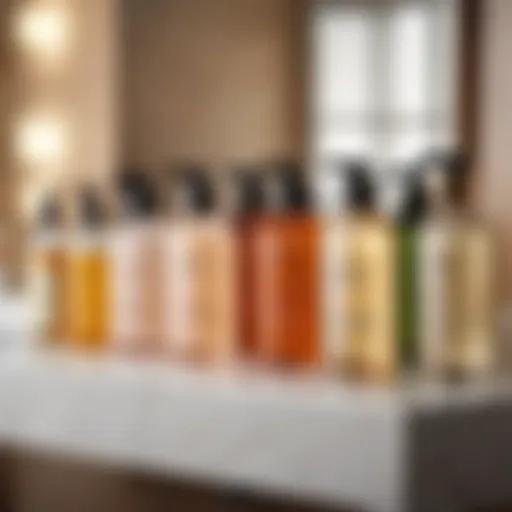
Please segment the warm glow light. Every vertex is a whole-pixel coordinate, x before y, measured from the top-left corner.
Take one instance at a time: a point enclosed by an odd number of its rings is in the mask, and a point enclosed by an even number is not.
[[[17,134],[16,143],[17,156],[22,163],[30,167],[51,166],[55,166],[63,161],[65,150],[65,136],[63,124],[58,119],[42,117],[36,117],[22,121]]]
[[[68,37],[69,30],[68,29],[67,18],[64,11],[55,7],[31,7],[20,12],[16,21],[16,35],[23,48],[42,54],[49,56],[56,56],[61,55],[65,47]]]

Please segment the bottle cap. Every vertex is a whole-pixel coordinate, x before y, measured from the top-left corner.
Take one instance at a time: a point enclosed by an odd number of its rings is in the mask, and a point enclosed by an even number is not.
[[[450,154],[446,155],[445,160],[449,175],[449,189],[450,197],[456,204],[463,202],[465,199],[468,191],[471,163],[469,156],[467,154],[460,152],[453,152]]]
[[[148,172],[137,169],[127,169],[120,174],[118,178],[118,186],[121,199],[121,203],[123,215],[127,217],[145,218],[150,217],[156,214],[158,206],[158,200],[155,186]]]
[[[298,163],[291,161],[284,161],[267,164],[264,179],[263,193],[265,205],[268,210],[279,212],[302,212],[307,211],[310,207],[311,199],[307,180],[305,174]]]
[[[458,204],[464,201],[466,195],[468,183],[470,164],[469,158],[464,153],[455,151],[434,151],[426,159],[427,176],[425,176],[427,188],[430,195],[435,194],[443,195],[446,200]]]
[[[37,215],[37,226],[41,229],[56,229],[62,227],[64,220],[64,213],[62,205],[55,193],[51,193],[44,198]]]
[[[107,218],[106,209],[100,198],[100,195],[97,190],[91,187],[86,187],[79,191],[78,204],[78,221],[81,226],[92,229],[97,229],[102,227],[106,222]]]
[[[402,196],[402,200],[399,209],[399,224],[406,226],[410,226],[416,224],[425,216],[427,209],[427,197],[424,180],[424,162],[420,161],[410,166],[404,170],[402,181],[402,185],[404,189]]]
[[[354,161],[345,162],[341,167],[341,180],[345,183],[346,190],[340,191],[345,197],[348,207],[352,209],[362,209],[366,210],[372,209],[375,203],[375,189],[369,165],[366,162],[354,160]]]
[[[208,214],[214,210],[216,200],[214,188],[207,169],[202,166],[194,164],[186,164],[172,167],[170,175],[171,181],[171,207],[174,212],[181,213]]]
[[[232,202],[234,211],[239,214],[253,214],[261,212],[263,208],[263,195],[261,173],[261,168],[255,165],[253,166],[246,166],[235,169],[230,178],[230,188],[232,192]]]

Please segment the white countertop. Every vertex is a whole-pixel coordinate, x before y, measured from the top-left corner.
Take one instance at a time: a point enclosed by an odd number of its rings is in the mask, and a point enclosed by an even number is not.
[[[455,494],[450,486],[487,496],[507,494],[512,466],[512,388],[508,382],[466,385],[457,387],[409,381],[392,389],[362,388],[320,378],[264,375],[243,368],[216,371],[178,366],[165,363],[129,362],[111,359],[84,360],[74,356],[31,350],[20,324],[26,324],[20,304],[11,303],[10,308],[0,308],[0,333],[0,443],[93,459],[99,462],[136,470],[146,470],[164,475],[185,477],[253,490],[260,490],[328,503],[357,506],[369,511],[396,512],[403,510],[429,510],[429,498],[450,507]],[[475,474],[467,468],[479,468]]]
[[[238,370],[216,372],[154,363],[130,363],[112,360],[82,360],[69,356],[25,351],[5,352],[0,361],[0,439],[7,443],[87,457],[128,468],[155,471],[163,474],[187,476],[253,489],[259,489],[329,502],[362,506],[371,510],[396,511],[404,492],[408,430],[412,416],[438,416],[446,411],[477,409],[485,404],[509,402],[508,384],[453,388],[424,384],[393,389],[362,389],[319,379],[294,377],[280,378]]]

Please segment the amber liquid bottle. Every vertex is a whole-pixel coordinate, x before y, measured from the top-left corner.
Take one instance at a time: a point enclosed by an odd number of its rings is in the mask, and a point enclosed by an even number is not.
[[[234,173],[231,184],[233,200],[232,224],[235,243],[236,259],[235,267],[237,272],[236,283],[237,300],[238,308],[237,337],[238,347],[237,354],[248,362],[254,360],[256,355],[256,330],[257,322],[255,293],[257,288],[256,271],[256,255],[255,244],[257,228],[262,216],[263,198],[260,169],[255,166],[238,169]]]
[[[79,351],[90,352],[104,351],[107,347],[109,337],[108,326],[110,300],[109,296],[110,288],[108,257],[105,236],[105,226],[106,218],[105,211],[97,193],[89,188],[80,192],[78,199],[78,223],[72,236],[67,259],[68,275],[68,296],[69,304],[67,324],[68,336],[70,347]]]
[[[46,346],[55,347],[62,345],[66,336],[65,323],[66,306],[67,302],[66,293],[66,240],[63,210],[56,197],[52,196],[45,201],[39,214],[38,225],[35,232],[30,241],[29,279],[28,283],[31,313],[33,325],[33,334],[36,340]]]
[[[142,170],[125,170],[118,178],[121,218],[115,227],[109,233],[109,261],[111,286],[110,330],[113,350],[127,354],[147,354],[157,352],[160,348],[162,320],[161,304],[162,300],[161,269],[162,265],[159,248],[158,228],[156,218],[158,204],[155,186],[149,173]]]
[[[235,310],[235,280],[236,276],[234,239],[230,223],[217,209],[217,195],[206,170],[198,167],[173,169],[171,173],[173,188],[171,201],[172,211],[170,218],[163,228],[162,241],[164,268],[164,343],[167,351],[175,358],[196,362],[218,363],[222,364],[231,362],[235,356],[236,315]]]
[[[318,334],[319,322],[318,269],[319,263],[318,236],[319,232],[316,219],[311,213],[307,182],[304,173],[295,164],[283,164],[267,171],[264,181],[265,212],[255,229],[255,311],[256,315],[255,346],[259,361],[275,366],[307,369],[317,366],[319,355],[319,343]]]

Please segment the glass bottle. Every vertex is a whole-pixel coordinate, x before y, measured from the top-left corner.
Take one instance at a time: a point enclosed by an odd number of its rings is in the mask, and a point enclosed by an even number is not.
[[[255,311],[256,307],[255,294],[256,287],[255,262],[256,258],[255,241],[256,228],[261,218],[263,205],[263,199],[260,172],[258,165],[235,170],[232,180],[234,210],[232,215],[233,231],[235,239],[237,276],[236,281],[238,312],[237,332],[238,348],[239,355],[248,360],[254,359],[255,355],[256,317]]]
[[[235,355],[236,316],[235,305],[236,263],[234,241],[231,226],[227,218],[221,214],[217,203],[218,195],[206,169],[194,166],[172,170],[170,175],[171,193],[171,216],[165,224],[162,236],[164,268],[164,342],[167,350],[175,357],[181,359],[214,363],[229,363]]]
[[[258,359],[264,363],[276,366],[307,369],[317,367],[319,355],[319,312],[318,275],[319,265],[318,228],[317,221],[310,208],[311,200],[305,175],[297,164],[284,162],[272,166],[264,175],[264,189],[265,211],[255,227],[255,311],[256,315],[255,346]]]
[[[34,338],[45,345],[54,347],[61,345],[64,341],[66,332],[65,328],[66,306],[67,302],[66,293],[66,231],[64,225],[64,215],[63,208],[56,195],[52,194],[45,198],[38,216],[37,224],[34,234],[30,237],[28,290],[29,296],[29,304]]]
[[[465,200],[469,174],[469,161],[462,154],[452,153],[432,156],[425,178],[429,204],[429,215],[422,229],[419,250],[419,258],[421,285],[421,364],[427,374],[437,377],[477,377],[491,374],[496,361],[496,319],[495,315],[496,263],[495,245],[492,233],[488,226],[467,207]]]
[[[86,352],[93,352],[104,351],[107,347],[109,338],[110,292],[109,261],[105,235],[106,213],[98,192],[91,188],[80,189],[77,201],[77,224],[71,238],[67,263],[68,267],[69,302],[68,319],[68,333],[70,346],[74,349]]]
[[[417,363],[419,339],[418,316],[418,307],[419,281],[417,260],[418,254],[418,235],[421,223],[426,215],[426,200],[422,176],[424,164],[421,162],[413,167],[406,170],[404,184],[403,199],[397,221],[397,321],[397,331],[399,355],[401,366],[407,368],[411,368]]]
[[[162,311],[161,260],[158,243],[158,227],[156,221],[158,203],[155,185],[148,171],[134,169],[124,171],[118,178],[118,184],[121,212],[121,218],[117,226],[109,232],[109,250],[111,286],[111,300],[110,331],[114,349],[126,353],[149,353],[158,351],[161,339]]]
[[[373,382],[387,382],[394,377],[396,368],[395,311],[395,241],[393,228],[388,221],[376,212],[373,184],[368,166],[361,162],[352,162],[342,166],[340,176],[346,207],[344,214],[327,222],[324,232],[325,349],[325,365],[338,376]]]

